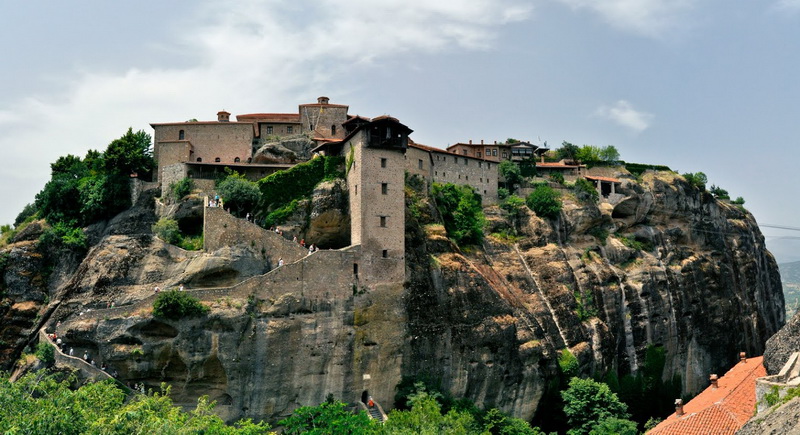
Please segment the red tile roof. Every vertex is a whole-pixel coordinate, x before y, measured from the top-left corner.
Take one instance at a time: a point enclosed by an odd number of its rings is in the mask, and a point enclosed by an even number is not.
[[[604,181],[614,183],[621,183],[621,180],[615,178],[596,176],[588,176],[588,175],[584,177],[588,180],[599,181]]]
[[[240,121],[245,120],[249,122],[259,121],[264,122],[291,122],[300,123],[300,115],[295,113],[254,113],[252,114],[247,114],[237,115],[236,118]]]
[[[408,146],[411,147],[431,152],[435,152],[442,153],[453,154],[441,148],[439,148],[431,147],[426,145],[415,143],[409,141]]]
[[[567,165],[560,162],[537,162],[535,167],[553,168],[574,169],[579,167],[580,166],[574,165]]]
[[[647,434],[652,435],[662,435],[673,434],[677,435],[710,434],[733,434],[745,424],[753,414],[756,404],[755,382],[757,378],[767,375],[763,363],[763,357],[756,357],[737,364],[723,376],[719,378],[717,388],[709,387],[683,406],[684,415],[678,416],[673,413]]]

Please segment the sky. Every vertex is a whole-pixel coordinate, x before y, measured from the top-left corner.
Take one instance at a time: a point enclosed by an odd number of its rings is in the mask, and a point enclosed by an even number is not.
[[[152,133],[149,123],[216,119],[216,113],[291,112],[323,95],[363,116],[392,115],[414,130],[414,141],[442,148],[457,142],[518,138],[557,147],[563,142],[616,147],[625,161],[666,165],[682,173],[703,171],[711,183],[745,199],[780,263],[800,260],[800,231],[772,228],[778,226],[800,229],[797,174],[800,100],[800,0],[733,2],[717,0],[395,0],[302,1],[242,0],[234,3],[200,0],[113,2],[94,0],[72,1],[0,2],[0,157],[5,164],[0,172],[0,223],[10,223],[49,179],[49,164],[63,154],[85,155],[90,148],[102,150],[130,127]]]

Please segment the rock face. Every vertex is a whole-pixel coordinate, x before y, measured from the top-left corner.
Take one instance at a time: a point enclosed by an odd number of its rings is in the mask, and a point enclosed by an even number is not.
[[[297,137],[285,138],[272,142],[263,142],[253,155],[253,162],[258,163],[293,163],[310,159],[312,150],[316,144],[311,140],[305,136],[295,136]]]
[[[795,397],[786,403],[780,406],[765,416],[758,416],[753,418],[738,431],[736,435],[761,435],[765,434],[784,435],[795,435],[800,434],[800,427],[797,425],[800,420],[800,398]]]
[[[59,332],[76,351],[87,352],[119,371],[121,380],[156,387],[162,382],[171,382],[176,402],[190,405],[202,393],[216,400],[225,419],[245,417],[276,419],[298,406],[318,404],[329,393],[350,402],[366,391],[390,409],[396,386],[402,379],[435,378],[448,392],[529,420],[534,416],[550,382],[558,376],[558,352],[568,348],[578,359],[582,374],[635,373],[641,368],[648,345],[665,349],[665,380],[680,374],[685,393],[704,389],[708,373],[723,371],[735,362],[739,351],[761,355],[766,341],[784,322],[781,286],[776,265],[751,215],[735,206],[719,202],[671,174],[646,174],[640,184],[627,179],[618,191],[627,196],[615,206],[586,204],[567,199],[562,216],[551,223],[526,210],[510,220],[499,208],[487,209],[489,232],[518,231],[517,240],[488,236],[482,247],[464,252],[452,244],[436,220],[436,211],[425,198],[414,213],[406,212],[406,284],[368,289],[348,284],[355,272],[348,251],[323,251],[269,272],[257,253],[236,246],[211,253],[187,252],[161,242],[148,233],[120,234],[105,231],[73,274],[56,285],[26,273],[38,269],[34,240],[21,241],[4,249],[12,253],[16,279],[6,270],[5,281],[12,304],[33,303],[0,313],[3,323],[32,311],[45,313],[46,294],[53,314],[42,317],[52,327],[60,320]],[[317,237],[334,245],[349,241],[345,186],[330,183],[320,185],[307,209],[307,240]],[[208,316],[174,321],[151,316],[153,286],[170,289],[182,283],[212,308]],[[3,339],[32,332],[36,327],[32,317],[3,332]],[[130,212],[129,220],[149,209]]]
[[[773,375],[778,373],[788,360],[792,353],[800,349],[800,313],[796,313],[789,322],[767,341],[764,356],[764,364],[767,370],[768,374]]]

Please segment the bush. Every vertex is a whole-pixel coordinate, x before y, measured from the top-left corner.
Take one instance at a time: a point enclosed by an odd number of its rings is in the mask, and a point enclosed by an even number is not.
[[[499,187],[497,192],[498,194],[498,198],[501,200],[505,200],[510,195],[510,191],[506,188],[502,187]]]
[[[52,365],[55,361],[55,352],[53,346],[49,343],[44,341],[40,341],[37,346],[35,353],[35,356],[46,365]]]
[[[317,184],[327,178],[332,178],[342,174],[340,168],[343,164],[343,158],[337,157],[319,156],[307,162],[296,165],[289,169],[274,173],[258,181],[257,185],[261,193],[259,207],[264,213],[276,206],[282,206],[294,200],[310,195]]]
[[[511,161],[507,160],[503,160],[498,167],[498,171],[500,175],[504,178],[505,182],[505,187],[511,192],[515,192],[515,186],[522,182],[522,177],[520,168],[517,164]]]
[[[160,293],[154,302],[153,307],[153,316],[162,317],[173,320],[178,320],[185,317],[198,316],[205,314],[210,310],[196,298],[184,291],[172,290]]]
[[[578,375],[579,363],[577,359],[571,352],[568,348],[564,348],[559,354],[558,362],[560,371],[563,377],[564,378],[569,379],[574,377]]]
[[[202,250],[204,242],[203,234],[196,236],[187,236],[182,238],[178,245],[183,249],[190,251],[195,251]]]
[[[168,243],[177,245],[181,241],[182,237],[177,221],[167,218],[162,218],[150,228],[154,233],[163,240]]]
[[[482,241],[484,218],[481,202],[481,196],[470,186],[434,183],[432,187],[432,193],[436,200],[437,208],[442,217],[447,234],[459,245],[477,244]]]
[[[560,213],[562,206],[559,193],[550,187],[545,185],[538,185],[535,189],[526,199],[528,207],[541,217],[552,218],[556,218]]]
[[[553,172],[549,174],[549,179],[552,181],[562,185],[566,182],[565,181],[563,174],[559,172]]]
[[[290,216],[294,214],[297,209],[299,201],[295,199],[290,202],[284,206],[280,207],[269,213],[265,219],[265,226],[270,227],[268,226],[278,225],[284,223]]]
[[[194,181],[189,178],[183,178],[177,182],[170,184],[170,190],[175,200],[180,200],[191,193],[194,188]]]
[[[734,200],[730,202],[732,202],[732,204],[739,205],[744,205],[745,203],[745,201],[742,196],[738,197]]]
[[[37,209],[34,204],[30,203],[29,202],[17,216],[14,222],[14,227],[18,228],[22,223],[35,216],[37,212]]]
[[[637,163],[631,163],[625,162],[624,164],[627,171],[636,176],[638,176],[648,170],[659,171],[672,171],[668,166],[658,165],[653,165]]]
[[[577,198],[581,201],[586,203],[595,204],[599,201],[599,195],[594,185],[589,181],[584,178],[578,178],[573,186],[573,190]]]
[[[66,248],[80,251],[86,249],[88,244],[85,234],[82,229],[65,222],[58,222],[42,233],[39,239],[39,245],[49,249],[56,248]]]
[[[692,186],[702,191],[706,190],[707,176],[702,172],[698,172],[696,173],[686,173],[682,174],[686,181]]]

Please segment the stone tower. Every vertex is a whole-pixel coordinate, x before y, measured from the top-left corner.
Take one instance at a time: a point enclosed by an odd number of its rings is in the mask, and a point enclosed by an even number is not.
[[[383,283],[401,283],[405,281],[405,222],[404,218],[405,208],[404,190],[405,156],[410,129],[394,118],[383,116],[358,126],[343,144],[341,152],[346,159],[351,221],[351,245],[360,245],[360,264],[354,264],[354,270],[358,275],[360,283],[367,285]]]

